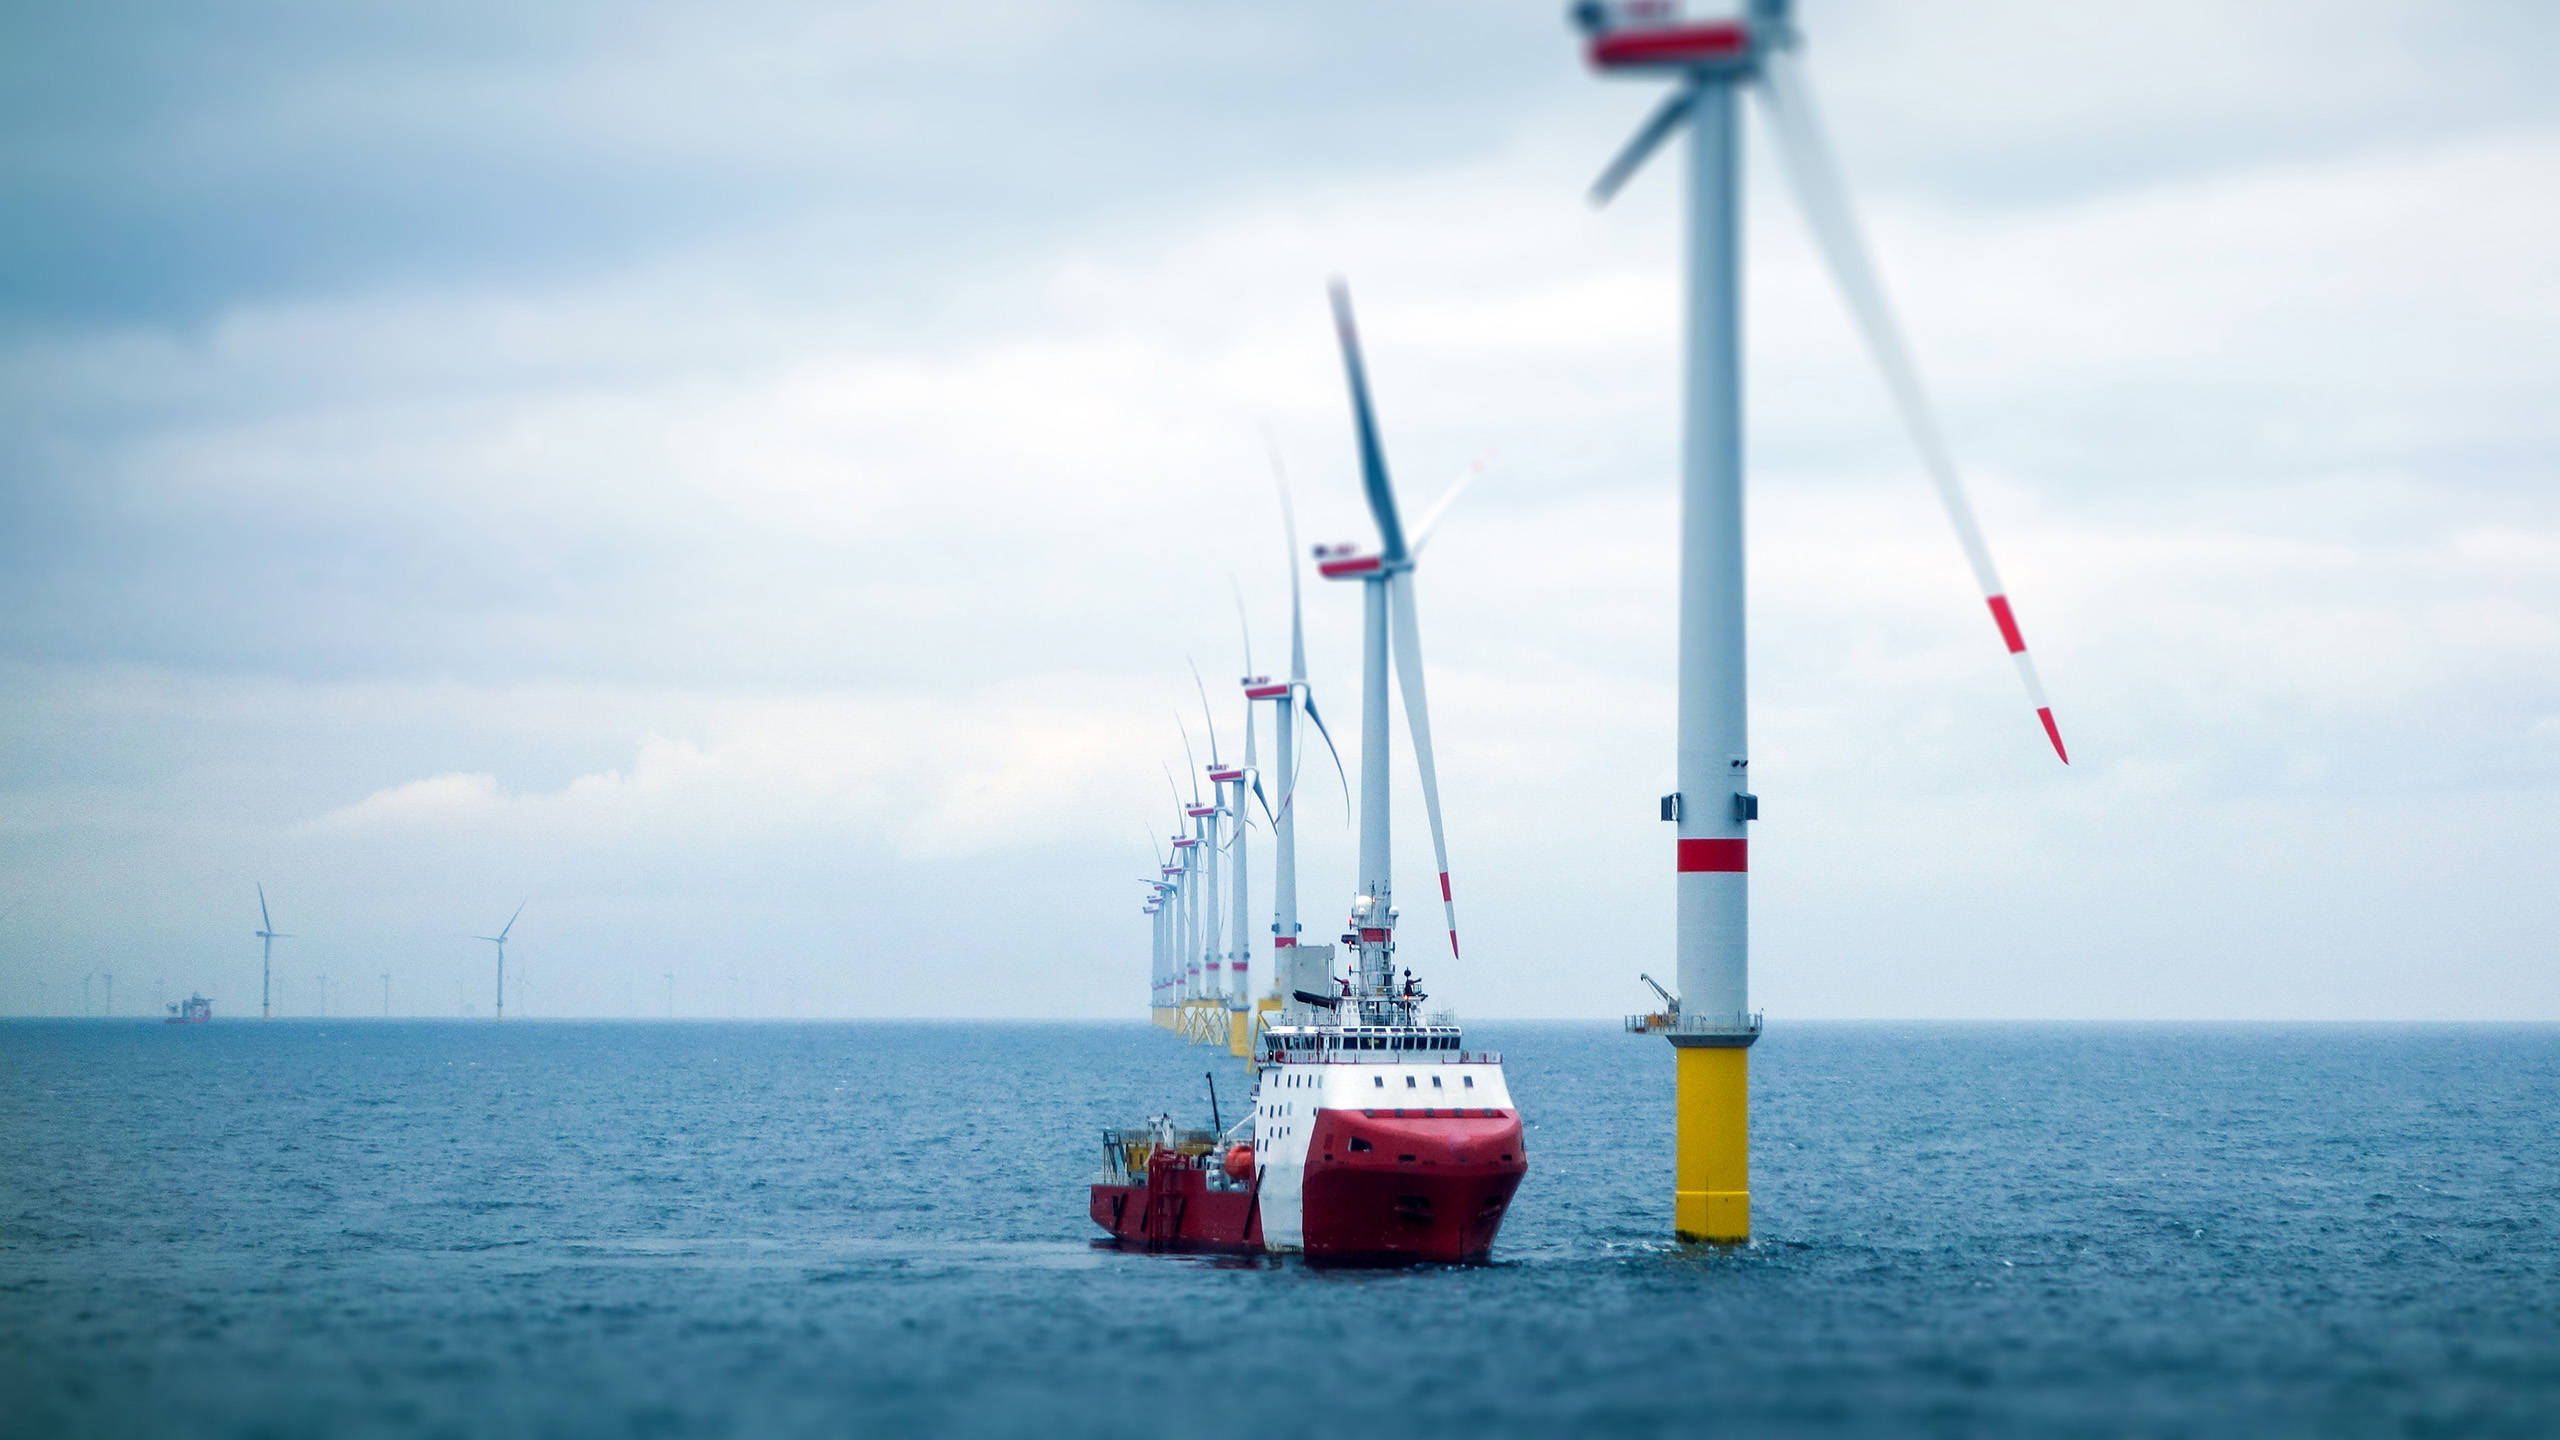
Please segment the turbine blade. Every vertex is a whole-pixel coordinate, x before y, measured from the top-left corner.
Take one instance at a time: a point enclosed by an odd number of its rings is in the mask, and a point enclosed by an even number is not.
[[[1664,100],[1646,120],[1596,180],[1589,194],[1590,201],[1595,207],[1605,206],[1686,118],[1695,102],[1698,90],[1693,86],[1684,84]]]
[[[1192,673],[1204,712],[1204,721],[1206,725],[1212,752],[1212,768],[1219,768],[1219,750],[1215,730],[1213,710],[1206,694],[1204,683],[1195,663],[1186,656],[1186,664]]]
[[[1791,50],[1777,50],[1765,56],[1760,89],[1773,134],[1809,226],[1859,327],[1954,529],[2004,643],[2016,663],[2040,723],[2059,758],[2067,765],[2068,755],[1999,576],[1903,336],[1879,282],[1835,164],[1815,116],[1799,63]]]
[[[1414,601],[1415,588],[1412,570],[1398,571],[1388,579],[1390,632],[1397,682],[1404,700],[1439,876],[1453,958],[1458,958],[1458,942],[1444,830],[1437,783]]]
[[[498,938],[501,942],[511,932],[512,926],[520,916],[525,904],[529,902],[529,898],[527,902],[520,902],[518,910],[511,915],[509,920],[502,929]]]
[[[1488,466],[1490,455],[1475,458],[1424,515],[1415,528],[1412,540],[1412,548],[1417,559],[1427,545],[1437,526],[1465,490]]]
[[[1197,780],[1198,765],[1188,737],[1187,727],[1176,712],[1177,725],[1181,733],[1186,756],[1186,772],[1189,776],[1192,793],[1191,805],[1196,808],[1200,803]],[[1177,804],[1181,801],[1177,788]]]
[[[261,908],[262,928],[271,931],[272,927],[272,922],[264,895],[262,882],[257,882],[257,890]]]
[[[1380,536],[1382,561],[1391,568],[1406,561],[1409,552],[1380,443],[1347,287],[1337,278],[1330,287],[1330,298],[1352,400],[1365,490]]]
[[[1347,827],[1350,823],[1351,811],[1347,787],[1347,774],[1338,751],[1314,704],[1311,687],[1301,687],[1301,705],[1326,745],[1337,771],[1338,780],[1341,781]],[[1303,767],[1299,767],[1299,773],[1303,773]]]
[[[1231,568],[1225,568],[1224,573],[1229,582],[1231,593],[1236,606],[1243,649],[1244,673],[1249,676],[1254,673],[1251,650],[1249,615],[1238,578]]]
[[[1277,817],[1262,786],[1258,772],[1251,774],[1251,790],[1262,806],[1263,812],[1271,825],[1276,828]]]
[[[1279,451],[1266,430],[1265,438],[1282,513],[1291,594],[1291,667],[1288,679],[1293,684],[1302,684],[1305,679],[1305,655],[1298,545],[1294,524],[1294,512]]]

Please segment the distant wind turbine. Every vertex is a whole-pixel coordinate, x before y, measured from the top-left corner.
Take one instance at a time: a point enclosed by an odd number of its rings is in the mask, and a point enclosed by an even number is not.
[[[262,981],[261,1020],[272,1019],[272,987],[271,976],[272,940],[279,938],[292,938],[287,933],[273,931],[271,917],[263,892],[262,882],[256,882],[261,910],[262,929],[254,934],[262,940]]]
[[[472,937],[493,944],[497,947],[496,980],[496,1001],[495,1018],[502,1021],[504,1012],[505,978],[504,957],[505,945],[513,925],[528,902],[523,902],[498,935]]]

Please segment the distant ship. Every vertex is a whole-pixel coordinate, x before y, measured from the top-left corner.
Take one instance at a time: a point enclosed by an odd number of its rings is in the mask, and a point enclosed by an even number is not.
[[[164,1024],[200,1024],[209,1023],[212,1012],[212,1005],[210,1000],[200,995],[194,995],[183,1002],[171,1003],[166,1007],[168,1012]]]

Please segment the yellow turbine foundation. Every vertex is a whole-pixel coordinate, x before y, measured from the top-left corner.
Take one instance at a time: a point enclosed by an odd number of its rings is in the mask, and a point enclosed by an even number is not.
[[[1177,1034],[1191,1044],[1226,1046],[1229,1042],[1229,1012],[1223,1002],[1203,999],[1184,1001],[1180,1009]]]
[[[1152,1007],[1152,1022],[1160,1028],[1172,1031],[1177,1029],[1179,1012],[1176,1008],[1165,1006]]]
[[[1675,1233],[1683,1241],[1738,1243],[1750,1239],[1750,1215],[1748,1163],[1748,1048],[1728,1045],[1675,1045],[1676,1068]]]
[[[1282,1006],[1278,997],[1267,996],[1259,999],[1251,1010],[1231,1011],[1229,1045],[1231,1054],[1238,1058],[1251,1059],[1260,1034],[1271,1022],[1271,1018]]]

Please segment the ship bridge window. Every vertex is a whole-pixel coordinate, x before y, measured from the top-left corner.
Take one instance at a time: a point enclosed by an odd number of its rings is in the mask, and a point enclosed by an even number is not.
[[[1442,1088],[1442,1077],[1435,1075],[1432,1077],[1434,1088]]]
[[[1373,1076],[1373,1087],[1383,1088],[1383,1076]]]
[[[1472,1075],[1463,1076],[1463,1083],[1466,1088],[1474,1088],[1474,1079]]]
[[[1411,1075],[1404,1076],[1408,1088],[1416,1088],[1417,1084],[1416,1077]]]

